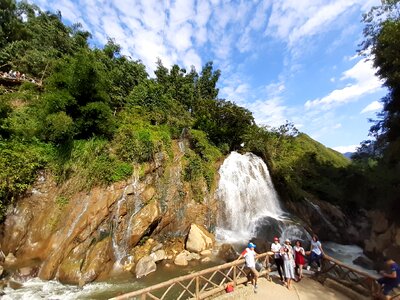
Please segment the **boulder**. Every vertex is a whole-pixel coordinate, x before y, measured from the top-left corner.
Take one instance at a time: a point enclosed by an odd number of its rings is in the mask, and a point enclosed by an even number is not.
[[[23,284],[16,281],[10,280],[8,282],[8,286],[13,289],[15,289],[13,290],[19,289],[23,287]]]
[[[155,272],[157,268],[154,259],[150,256],[145,256],[139,260],[136,266],[135,272],[137,278],[140,278],[149,274],[150,273]]]
[[[389,223],[383,212],[379,211],[372,211],[370,212],[369,213],[369,217],[371,218],[372,224],[372,231],[378,234],[383,233],[388,230],[389,224]]]
[[[165,251],[161,249],[162,250],[158,250],[150,254],[150,255],[156,263],[157,262],[163,260],[167,258],[166,252]]]
[[[186,249],[189,251],[199,253],[202,251],[213,247],[213,240],[212,235],[198,225],[192,224],[189,233],[186,244]]]
[[[134,247],[140,240],[144,235],[149,228],[156,225],[160,218],[160,212],[157,201],[152,201],[144,207],[134,216],[130,222],[129,226],[131,234],[129,241],[129,246]]]
[[[187,260],[200,260],[201,258],[201,256],[197,253],[190,253],[190,259]]]
[[[10,252],[6,257],[4,263],[7,266],[11,266],[15,264],[17,260],[17,259],[14,255],[14,254]]]
[[[23,267],[19,269],[18,268],[18,272],[20,276],[25,277],[32,277],[36,276],[38,272],[38,268],[30,267]]]
[[[222,259],[227,262],[231,262],[237,259],[238,257],[238,255],[231,244],[222,244],[220,248],[218,253],[218,257],[219,257]]]
[[[188,264],[188,256],[187,251],[183,250],[185,251],[183,251],[177,255],[174,261],[174,265],[175,264],[179,266],[187,266]]]
[[[211,250],[204,250],[200,252],[200,255],[203,256],[211,256],[212,254]]]
[[[353,263],[362,267],[369,270],[373,270],[374,268],[374,262],[370,259],[364,256],[360,256],[353,260]]]

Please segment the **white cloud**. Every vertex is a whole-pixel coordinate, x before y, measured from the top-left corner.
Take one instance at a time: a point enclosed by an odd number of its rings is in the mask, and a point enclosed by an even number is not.
[[[358,145],[350,145],[346,146],[341,146],[333,147],[332,149],[341,153],[345,153],[350,152],[352,153],[357,151],[355,150],[360,146]]]
[[[375,75],[375,70],[372,65],[372,61],[360,60],[350,69],[344,72],[340,80],[344,81],[350,80],[354,83],[349,83],[343,88],[334,90],[324,97],[313,100],[310,100],[305,103],[305,108],[308,109],[327,110],[337,106],[358,100],[361,96],[374,93],[381,89],[382,83]]]
[[[248,104],[248,107],[253,113],[256,123],[260,125],[266,125],[276,127],[285,123],[287,119],[286,115],[287,111],[287,107],[283,103],[282,99],[279,97],[275,97],[270,99],[264,100],[258,100],[252,103]]]
[[[383,106],[383,105],[381,102],[377,101],[373,101],[373,102],[366,106],[360,113],[362,114],[372,112],[378,111],[382,110]]]

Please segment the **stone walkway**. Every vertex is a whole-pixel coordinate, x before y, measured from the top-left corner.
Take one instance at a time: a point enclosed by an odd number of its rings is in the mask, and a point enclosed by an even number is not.
[[[290,291],[284,286],[280,282],[275,276],[271,283],[264,278],[259,278],[257,293],[254,293],[253,287],[250,283],[246,286],[242,285],[238,286],[234,292],[221,295],[213,299],[224,300],[245,300],[249,299],[260,300],[305,300],[350,300],[352,299],[337,291],[324,286],[316,281],[306,277],[299,282],[294,282]]]

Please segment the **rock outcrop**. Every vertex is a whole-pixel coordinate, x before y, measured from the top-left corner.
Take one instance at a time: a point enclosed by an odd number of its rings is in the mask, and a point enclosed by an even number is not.
[[[12,253],[16,258],[9,256],[5,265],[13,265],[17,261],[19,267],[31,266],[39,268],[39,277],[46,280],[55,279],[65,283],[82,284],[99,279],[106,279],[113,266],[121,268],[129,256],[136,259],[129,263],[132,271],[142,257],[152,254],[154,263],[169,256],[175,257],[174,253],[167,250],[173,248],[167,241],[178,237],[185,238],[185,233],[191,224],[214,226],[215,220],[216,202],[214,198],[214,190],[208,190],[206,182],[199,183],[203,194],[203,201],[195,200],[190,182],[183,181],[184,159],[184,152],[174,140],[173,146],[173,158],[162,152],[156,154],[153,162],[134,167],[137,171],[129,180],[104,187],[95,187],[88,191],[74,192],[74,181],[59,185],[53,180],[51,175],[43,172],[28,194],[16,203],[14,208],[10,210],[0,229],[0,250],[7,254]],[[134,251],[138,247],[144,245],[149,238],[154,240],[145,251]],[[207,235],[202,234],[201,239],[206,246],[200,245],[199,252],[210,245]],[[166,243],[165,249],[159,247],[158,237]],[[158,247],[154,252],[150,249]]]

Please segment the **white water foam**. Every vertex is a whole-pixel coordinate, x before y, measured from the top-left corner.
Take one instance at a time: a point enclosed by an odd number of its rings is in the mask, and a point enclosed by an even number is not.
[[[254,236],[258,221],[266,217],[271,217],[275,219],[281,219],[285,213],[280,206],[279,200],[271,179],[268,168],[262,159],[251,153],[247,153],[243,155],[233,151],[225,160],[219,171],[220,175],[219,187],[217,191],[217,196],[221,203],[221,209],[217,221],[216,236],[218,240],[226,242],[237,242],[249,239]]]
[[[44,281],[37,278],[33,278],[23,283],[22,287],[18,289],[14,289],[6,287],[4,290],[5,295],[0,298],[3,300],[39,300],[46,299],[53,300],[94,299],[105,299],[110,297],[110,296],[119,294],[119,292],[125,292],[136,289],[141,288],[139,284],[130,282],[118,283],[93,283],[80,287],[72,285],[66,285],[56,281]]]

